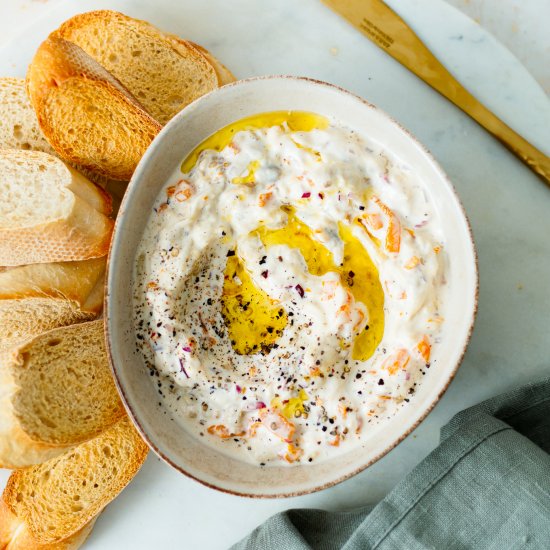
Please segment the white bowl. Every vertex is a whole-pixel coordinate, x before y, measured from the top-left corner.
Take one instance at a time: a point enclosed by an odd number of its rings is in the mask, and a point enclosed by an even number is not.
[[[143,437],[157,454],[179,471],[207,485],[227,492],[254,497],[294,496],[322,489],[353,476],[383,456],[411,432],[426,416],[446,390],[462,359],[473,325],[477,304],[477,275],[475,250],[467,219],[451,184],[439,166],[425,148],[397,123],[373,105],[335,86],[305,78],[276,76],[243,80],[214,91],[191,104],[170,121],[152,143],[137,168],[123,200],[116,223],[109,259],[106,301],[106,331],[113,373],[128,412]],[[446,251],[450,260],[447,280],[452,290],[449,311],[446,321],[450,337],[434,349],[433,366],[427,373],[412,401],[392,418],[373,430],[363,441],[361,446],[328,461],[310,465],[258,467],[230,458],[203,444],[165,414],[142,358],[136,350],[132,315],[132,289],[133,267],[137,248],[157,194],[184,157],[205,138],[231,122],[258,113],[279,110],[302,110],[332,116],[348,126],[368,135],[411,166],[424,181],[433,201],[437,205],[446,238]]]

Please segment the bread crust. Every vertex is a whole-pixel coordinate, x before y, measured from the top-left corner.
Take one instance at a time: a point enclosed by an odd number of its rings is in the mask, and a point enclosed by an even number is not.
[[[16,174],[20,170],[20,178],[47,164],[51,167],[55,166],[55,176],[64,181],[57,181],[56,192],[65,196],[70,210],[62,217],[43,223],[26,226],[8,225],[0,221],[0,266],[16,266],[28,264],[84,260],[103,256],[107,254],[114,224],[105,214],[112,210],[112,202],[108,194],[68,167],[57,158],[42,152],[10,150],[0,151],[0,161],[7,167],[13,166]],[[46,177],[51,178],[52,173]]]
[[[171,35],[172,37],[180,42],[185,42],[194,48],[205,57],[207,61],[211,64],[215,71],[218,79],[218,84],[220,87],[235,81],[237,80],[228,68],[224,65],[207,50],[201,46],[191,41],[185,41],[175,35]]]
[[[6,366],[6,370],[11,373],[18,390],[13,396],[11,404],[20,425],[28,436],[35,441],[55,445],[73,445],[91,439],[113,424],[124,415],[124,409],[119,397],[109,366],[104,337],[103,319],[54,329],[33,338],[14,349]]]
[[[102,177],[123,181],[129,180],[142,155],[163,124],[194,99],[220,86],[236,80],[230,71],[205,49],[198,45],[161,31],[146,21],[134,19],[110,10],[100,10],[77,15],[62,24],[39,48],[29,68],[26,84],[29,97],[36,112],[39,125],[47,139],[59,155],[69,162]],[[144,76],[139,78],[140,70],[129,71],[116,61],[119,50],[95,39],[98,29],[102,36],[109,31],[119,33],[124,40],[129,36],[139,37],[135,43],[154,41],[167,58],[166,68],[173,60],[175,68],[165,79],[174,85],[167,90],[159,85],[153,86],[155,79]],[[140,59],[141,51],[131,52],[123,48],[121,57],[127,59],[131,67],[140,67],[146,76],[152,61],[152,57]],[[100,115],[105,109],[118,123],[109,129]],[[90,105],[94,106],[95,114],[86,111]],[[95,124],[86,126],[87,119],[94,120]],[[115,143],[115,147],[104,147],[107,142]],[[82,139],[81,133],[86,133],[87,140]],[[117,156],[118,149],[125,153]],[[125,130],[118,132],[119,126]]]
[[[18,390],[10,366],[16,358],[15,352],[3,351],[0,355],[0,468],[15,469],[41,463],[61,454],[73,446],[69,445],[62,446],[49,443],[34,441],[22,428],[14,413],[12,401],[14,396]]]
[[[36,115],[31,105],[25,89],[25,79],[6,77],[0,77],[0,149],[12,149],[43,152],[58,156],[40,129]],[[79,177],[81,173],[103,189],[112,181],[78,165],[73,165],[76,170],[75,177]],[[111,195],[105,193],[99,204],[91,203],[97,210],[108,216],[112,213]]]
[[[83,544],[90,534],[97,518],[94,518],[79,531],[67,538],[61,541],[53,543],[41,543],[35,540],[26,525],[23,519],[19,518],[13,513],[2,499],[0,499],[0,548],[7,550],[76,550]]]
[[[115,78],[104,74],[94,61],[81,50],[73,55],[77,48],[73,45],[69,47],[56,30],[39,47],[29,68],[26,83],[28,94],[35,111],[41,129],[51,145],[62,158],[108,178],[120,181],[129,181],[141,157],[162,126],[147,114]],[[72,104],[70,109],[64,104],[69,98]],[[79,129],[70,137],[71,127]],[[84,140],[79,131],[87,134]]]
[[[110,216],[113,212],[113,200],[111,195],[103,187],[87,178],[87,176],[71,166],[65,165],[70,174],[71,183],[68,186],[71,191],[85,201],[96,210],[106,216]]]
[[[12,472],[3,494],[4,503],[15,516],[24,520],[25,525],[33,539],[42,544],[58,543],[76,534],[99,514],[127,485],[133,478],[144,462],[148,453],[148,448],[136,431],[126,415],[113,426],[95,438],[78,446],[64,454],[39,465]],[[107,455],[105,465],[99,459],[105,448],[119,451],[117,470],[106,469],[110,459],[115,460],[114,456]],[[68,513],[70,504],[75,502],[72,493],[77,490],[84,493],[84,498],[77,500],[84,505],[73,513]],[[99,484],[96,490],[91,490],[86,486],[95,480]],[[71,472],[72,479],[66,477],[66,472]],[[31,492],[33,497],[29,498]]]
[[[74,262],[65,262],[31,265],[19,266],[8,269],[0,273],[0,300],[31,298],[59,298],[75,302],[80,306],[84,305],[97,282],[104,276],[106,265],[106,257]],[[102,304],[91,304],[86,311],[95,314],[99,313]]]
[[[158,29],[147,21],[132,18],[113,10],[98,10],[77,15],[62,24],[58,30],[59,36],[77,44],[112,73],[141,104],[146,111],[162,124],[166,124],[176,113],[195,99],[219,86],[219,76],[217,70],[205,55],[188,42]],[[164,92],[164,96],[155,97],[156,101],[149,101],[147,92],[152,80],[146,77],[135,79],[135,66],[143,68],[146,75],[148,65],[155,62],[154,58],[145,56],[144,58],[127,56],[125,64],[110,61],[111,54],[117,57],[116,48],[103,43],[99,46],[92,36],[92,29],[102,35],[112,33],[124,40],[139,42],[139,37],[145,37],[147,41],[154,41],[159,48],[168,50],[177,55],[172,58],[189,64],[188,70],[192,71],[191,88],[188,82],[174,81],[174,74],[164,75],[164,80],[172,81],[173,86]],[[168,97],[174,92],[184,95],[172,104]],[[134,71],[128,71],[126,66],[133,67]]]
[[[0,271],[0,324],[4,329],[0,336],[0,350],[8,349],[32,336],[53,328],[94,319],[102,311],[106,257],[77,262],[35,264],[10,268]]]
[[[69,216],[65,219],[61,219],[31,227],[16,228],[10,229],[0,228],[0,265],[7,266],[15,266],[54,262],[70,262],[102,257],[108,253],[114,222],[102,214],[88,207],[79,197],[75,197],[74,206]]]
[[[25,91],[25,80],[20,78],[0,77],[0,148],[39,151],[56,154],[40,130],[36,116],[31,106]]]

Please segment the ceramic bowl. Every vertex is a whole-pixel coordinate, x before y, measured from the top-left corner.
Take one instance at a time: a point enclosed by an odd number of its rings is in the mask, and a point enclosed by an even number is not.
[[[295,496],[325,488],[351,477],[378,460],[402,440],[422,421],[444,393],[455,373],[464,354],[474,321],[477,299],[477,274],[475,250],[467,219],[449,180],[427,150],[411,135],[381,110],[346,91],[332,85],[304,78],[278,76],[243,80],[219,89],[192,103],[170,121],[152,143],[137,168],[123,200],[117,220],[109,258],[106,303],[106,331],[112,369],[125,406],[137,428],[156,454],[179,471],[211,487],[231,493],[253,497]],[[413,400],[390,420],[373,429],[359,447],[329,461],[304,465],[259,467],[229,457],[203,444],[165,414],[142,358],[136,350],[132,320],[132,285],[134,260],[137,248],[157,194],[183,158],[201,141],[219,129],[234,121],[258,113],[279,110],[309,111],[332,116],[350,127],[366,133],[408,164],[424,181],[433,201],[437,206],[444,229],[448,259],[448,283],[452,291],[450,313],[446,319],[448,331],[453,336],[434,348],[432,364]]]

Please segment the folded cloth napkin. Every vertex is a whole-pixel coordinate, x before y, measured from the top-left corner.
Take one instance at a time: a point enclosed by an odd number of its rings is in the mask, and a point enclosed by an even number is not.
[[[423,549],[550,549],[550,378],[494,398],[459,413],[442,429],[440,445],[409,474],[377,505],[348,512],[333,513],[320,510],[295,509],[273,516],[233,548],[237,550],[276,549],[288,550]]]

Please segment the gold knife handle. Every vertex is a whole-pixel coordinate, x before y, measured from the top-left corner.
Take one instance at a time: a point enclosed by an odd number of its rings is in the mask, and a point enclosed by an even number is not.
[[[424,56],[431,56],[431,63],[422,70],[422,79],[471,117],[502,143],[541,177],[546,184],[550,185],[550,158],[531,144],[502,121],[481,103],[457,81],[454,77],[421,42],[421,47],[425,49]]]
[[[467,91],[430,51],[403,19],[381,0],[321,0],[328,6],[344,17],[371,40],[471,117],[507,147],[541,177],[546,184],[550,185],[550,158],[532,145],[503,122]]]

